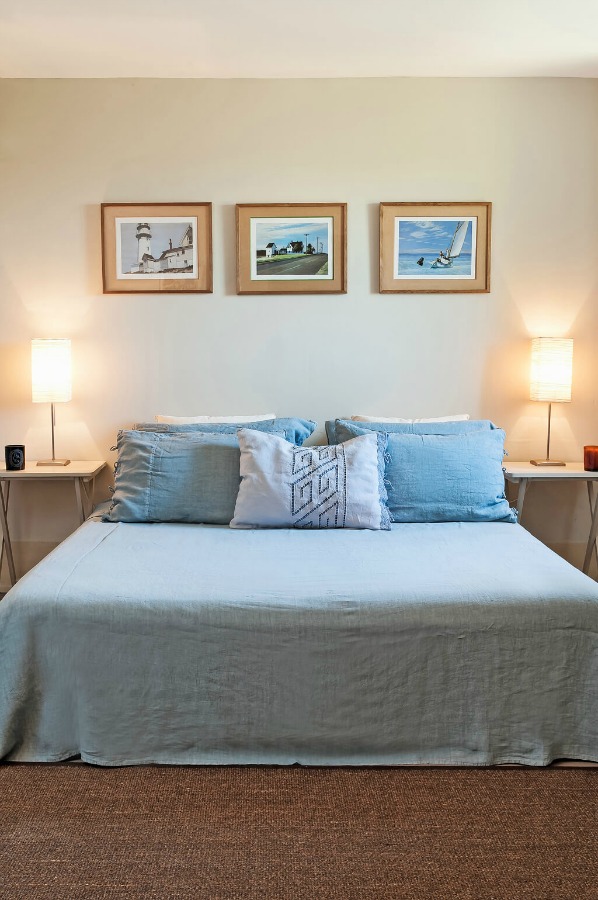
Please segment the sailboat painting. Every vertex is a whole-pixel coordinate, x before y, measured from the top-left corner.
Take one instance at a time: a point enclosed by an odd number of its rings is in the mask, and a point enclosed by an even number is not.
[[[476,274],[477,216],[448,217],[398,216],[395,218],[394,279],[446,279],[475,280]]]
[[[416,202],[380,202],[380,293],[429,294],[490,293],[491,238],[491,220],[492,204],[488,202]]]

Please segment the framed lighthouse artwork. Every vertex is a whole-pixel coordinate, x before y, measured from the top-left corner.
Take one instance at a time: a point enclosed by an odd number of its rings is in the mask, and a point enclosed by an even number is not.
[[[101,207],[103,272],[103,293],[196,293],[212,291],[212,244],[211,203],[103,203]]]
[[[490,291],[490,258],[491,202],[407,203],[380,203],[380,293],[484,293]]]

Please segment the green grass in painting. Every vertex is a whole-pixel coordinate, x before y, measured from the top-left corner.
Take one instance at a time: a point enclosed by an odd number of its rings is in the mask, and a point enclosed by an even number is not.
[[[298,253],[289,253],[285,254],[281,254],[277,255],[267,258],[260,258],[256,260],[258,266],[270,263],[275,261],[292,259],[300,257],[308,256],[310,254]]]

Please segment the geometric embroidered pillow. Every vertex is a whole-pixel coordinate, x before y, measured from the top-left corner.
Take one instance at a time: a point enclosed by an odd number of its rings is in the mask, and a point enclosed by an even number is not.
[[[237,431],[241,451],[240,464],[241,480],[233,518],[229,525],[233,528],[347,528],[385,530],[390,528],[384,481],[384,452],[386,444],[386,434],[369,433],[339,444],[313,447],[298,447],[275,435],[241,428]]]

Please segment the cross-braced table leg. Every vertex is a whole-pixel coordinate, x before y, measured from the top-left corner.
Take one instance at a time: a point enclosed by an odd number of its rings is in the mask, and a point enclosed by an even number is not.
[[[590,532],[582,569],[585,574],[588,574],[593,552],[598,563],[598,550],[596,546],[596,540],[598,532],[598,502],[594,496],[594,483],[590,481],[587,482],[589,505],[590,503],[591,523]]]
[[[0,479],[0,521],[2,532],[2,548],[0,554],[0,573],[1,575],[4,553],[6,552],[7,561],[11,585],[16,584],[16,574],[8,524],[8,506],[10,491],[10,483],[3,489],[3,483]]]
[[[94,496],[95,478],[86,482],[83,478],[74,478],[77,507],[81,525],[93,510],[93,500]]]
[[[527,488],[528,484],[528,479],[524,478],[521,478],[518,487],[517,507],[518,521],[521,525],[522,512]]]

